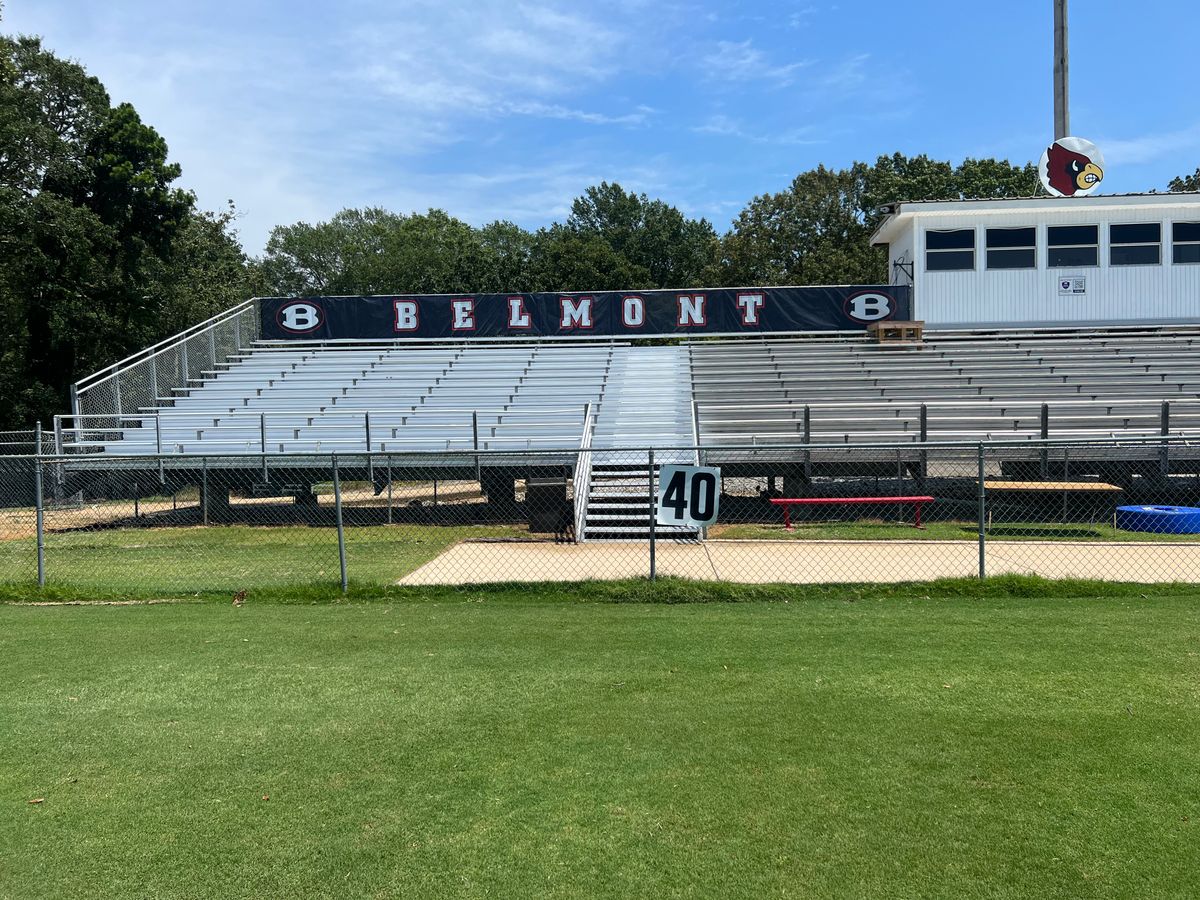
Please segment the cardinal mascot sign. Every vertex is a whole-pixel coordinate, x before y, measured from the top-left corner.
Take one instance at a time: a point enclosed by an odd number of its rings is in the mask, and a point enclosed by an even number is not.
[[[910,288],[905,285],[888,285],[553,293],[361,296],[260,299],[262,337],[269,340],[450,339],[538,337],[624,338],[862,330],[875,321],[911,318]]]
[[[1105,171],[1105,160],[1096,145],[1084,139],[1075,137],[1063,137],[1053,143],[1043,152],[1039,164],[1039,174],[1042,184],[1051,195],[1060,197],[1088,196],[1096,190],[1103,179]]]

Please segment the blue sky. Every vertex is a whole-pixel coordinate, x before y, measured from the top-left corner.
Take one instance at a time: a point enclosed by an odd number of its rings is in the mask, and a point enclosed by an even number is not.
[[[238,228],[249,252],[260,252],[272,225],[325,219],[342,207],[376,205],[405,212],[438,206],[476,225],[501,217],[531,228],[564,218],[572,198],[603,179],[664,199],[724,230],[749,198],[785,187],[794,175],[819,163],[837,167],[896,151],[958,160],[969,155],[1035,160],[1051,136],[1051,0],[862,2],[681,2],[530,0],[289,0],[111,0],[6,0],[2,30],[40,34],[55,53],[77,59],[164,135],[202,205],[214,209],[231,197],[243,213]],[[1200,166],[1200,111],[1193,72],[1200,7],[1194,0],[1074,0],[1071,4],[1072,132],[1097,142],[1107,158],[1106,192],[1164,189],[1169,178]]]

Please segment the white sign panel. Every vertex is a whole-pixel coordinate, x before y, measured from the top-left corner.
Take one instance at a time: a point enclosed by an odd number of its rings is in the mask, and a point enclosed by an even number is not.
[[[664,465],[659,470],[656,522],[661,525],[702,527],[713,524],[717,519],[721,486],[720,469],[715,467]]]
[[[1058,291],[1059,295],[1083,295],[1087,293],[1086,280],[1086,276],[1060,276],[1058,280]]]

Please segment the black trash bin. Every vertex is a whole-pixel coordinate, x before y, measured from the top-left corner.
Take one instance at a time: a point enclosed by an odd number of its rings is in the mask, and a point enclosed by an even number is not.
[[[559,476],[554,478],[531,478],[526,481],[526,506],[528,511],[530,531],[534,533],[560,533],[569,529],[573,522],[573,507],[567,496],[567,479]]]

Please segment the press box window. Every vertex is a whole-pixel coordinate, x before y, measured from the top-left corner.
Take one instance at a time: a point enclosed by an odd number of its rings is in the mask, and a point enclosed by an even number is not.
[[[1142,265],[1157,265],[1161,263],[1161,223],[1140,223],[1138,224],[1114,224],[1110,226],[1110,265],[1115,266]]]
[[[1098,226],[1049,226],[1047,230],[1047,245],[1048,267],[1081,267],[1098,265]]]
[[[986,233],[986,257],[988,269],[1031,269],[1036,267],[1036,229],[1032,227],[1018,227],[1016,228],[987,228]]]
[[[975,269],[975,233],[973,229],[943,231],[927,230],[925,234],[926,252],[926,271],[950,271],[971,270]]]
[[[1178,264],[1191,264],[1200,263],[1200,222],[1177,222],[1172,225],[1173,251],[1173,263]]]

